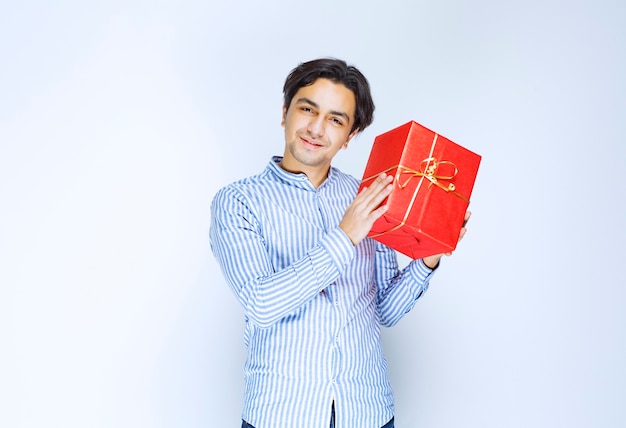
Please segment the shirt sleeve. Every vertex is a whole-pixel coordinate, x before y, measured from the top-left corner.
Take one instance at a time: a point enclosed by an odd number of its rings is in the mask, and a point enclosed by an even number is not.
[[[409,265],[402,270],[398,270],[397,256],[394,250],[377,242],[375,269],[378,298],[378,308],[381,324],[388,327],[395,325],[401,318],[411,310],[419,298],[427,291],[430,280],[435,271],[426,266],[421,259],[412,261]]]
[[[248,319],[260,328],[267,328],[293,312],[310,300],[331,283],[336,280],[355,255],[355,249],[346,234],[338,228],[332,229],[300,259],[280,270],[275,270],[266,249],[261,226],[256,215],[244,195],[232,188],[226,187],[218,192],[211,205],[211,224],[209,233],[211,248],[229,284],[241,304]]]

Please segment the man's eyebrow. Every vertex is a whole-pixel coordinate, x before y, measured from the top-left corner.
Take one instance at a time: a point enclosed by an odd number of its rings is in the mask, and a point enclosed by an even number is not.
[[[307,104],[317,109],[319,109],[319,105],[310,99],[306,97],[301,97],[296,100],[296,104],[303,103]],[[341,117],[345,119],[345,120],[349,122],[350,118],[347,113],[339,111],[331,111],[330,113],[333,115]]]
[[[319,108],[319,105],[310,99],[306,97],[301,97],[296,100],[296,103],[304,103],[310,105],[315,108]]]

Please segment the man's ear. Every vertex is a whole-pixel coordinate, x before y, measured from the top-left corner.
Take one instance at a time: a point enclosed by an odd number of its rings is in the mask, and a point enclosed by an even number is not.
[[[347,149],[348,145],[351,140],[359,131],[358,127],[357,129],[356,129],[350,133],[346,140],[342,146],[342,149]]]
[[[282,116],[281,125],[284,129],[286,123],[286,119],[287,109],[285,105],[283,105],[282,110]]]

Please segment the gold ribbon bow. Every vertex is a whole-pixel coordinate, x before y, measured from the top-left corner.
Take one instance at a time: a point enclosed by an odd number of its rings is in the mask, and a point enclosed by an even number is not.
[[[413,177],[423,177],[430,182],[429,186],[435,185],[445,191],[453,194],[459,197],[469,203],[469,199],[455,191],[456,187],[452,181],[458,173],[458,169],[454,163],[449,161],[439,161],[434,157],[430,157],[421,161],[420,166],[420,170],[415,170],[401,165],[397,165],[396,178],[398,181],[398,187],[405,188]],[[440,167],[446,165],[451,166],[453,170],[447,174],[438,171]],[[399,180],[403,174],[411,174],[404,182],[400,183]],[[392,167],[388,171],[396,167]]]

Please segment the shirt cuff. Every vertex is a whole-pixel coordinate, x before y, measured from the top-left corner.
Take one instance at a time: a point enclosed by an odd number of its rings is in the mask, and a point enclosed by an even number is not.
[[[410,263],[409,267],[411,274],[417,281],[421,283],[425,282],[427,283],[431,278],[439,267],[440,263],[438,264],[436,268],[432,269],[425,264],[421,258]]]
[[[356,251],[354,246],[348,236],[339,228],[334,228],[323,239],[320,244],[327,252],[339,271],[341,273],[350,262],[351,262],[355,255]]]

